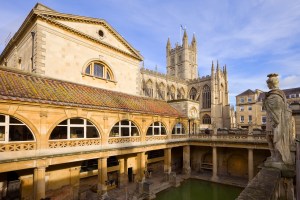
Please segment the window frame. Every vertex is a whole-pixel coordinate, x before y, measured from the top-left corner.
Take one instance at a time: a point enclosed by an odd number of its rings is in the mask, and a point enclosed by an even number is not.
[[[100,131],[98,129],[90,120],[83,118],[69,118],[60,122],[52,131],[49,137],[49,141],[60,140],[73,140],[90,139],[100,139],[101,137]],[[67,138],[51,139],[51,136],[56,127],[67,127]],[[83,128],[83,137],[71,137],[71,128]],[[98,137],[87,137],[87,128],[90,127],[94,127],[96,130],[98,134]],[[71,120],[73,119],[79,119],[83,120],[83,124],[71,124]],[[61,124],[66,121],[67,121],[67,124]],[[89,122],[90,124],[87,123]]]
[[[243,115],[241,116],[240,117],[240,122],[243,123],[244,123],[245,119]]]
[[[111,129],[109,134],[109,138],[113,138],[126,137],[140,137],[140,132],[138,127],[133,121],[129,120],[121,120],[119,121],[115,124],[114,125]],[[129,130],[129,136],[122,136],[122,131],[121,133],[122,128],[128,128]],[[112,136],[112,131],[114,128],[118,128],[118,135],[115,135],[115,132]],[[137,130],[137,135],[132,135],[132,128],[136,128]],[[124,122],[127,121],[130,123],[127,125],[122,125],[122,122]]]
[[[148,128],[146,134],[146,136],[155,136],[167,135],[167,130],[165,126],[162,122],[159,121],[156,121],[152,123]],[[155,130],[153,129],[158,128],[159,130],[159,134],[155,134]],[[151,132],[153,134],[149,135],[148,133],[148,130],[151,128],[152,129]],[[162,132],[162,128],[166,129],[165,130],[165,134],[161,134]],[[155,123],[159,122],[157,123],[159,123],[159,125],[155,125]]]
[[[172,135],[185,135],[186,133],[186,129],[184,125],[180,122],[179,122],[175,124],[172,130]],[[179,133],[177,132],[178,128],[180,130]],[[180,125],[180,127],[177,127],[177,125]],[[182,134],[182,130],[184,130],[184,131]],[[174,131],[175,129],[175,133]]]
[[[36,138],[31,129],[23,122],[17,118],[14,117],[9,115],[4,114],[0,114],[2,116],[4,116],[4,122],[0,122],[0,127],[4,127],[4,133],[3,140],[0,140],[0,144],[3,143],[13,143],[30,142],[36,142]],[[32,140],[10,140],[10,136],[9,138],[10,132],[10,126],[25,126],[31,134],[32,136]],[[21,123],[11,123],[10,120],[12,118],[17,120]]]
[[[105,80],[110,81],[114,81],[114,75],[111,69],[104,63],[100,61],[90,61],[85,67],[83,73],[84,75],[89,76],[96,78]],[[103,67],[102,76],[96,76],[95,73],[95,64],[99,64],[98,65]],[[86,72],[89,67],[89,73]],[[110,78],[108,78],[108,74],[107,76],[108,73]]]

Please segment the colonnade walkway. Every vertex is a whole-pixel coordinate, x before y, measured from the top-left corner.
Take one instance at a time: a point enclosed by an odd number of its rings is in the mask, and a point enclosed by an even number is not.
[[[180,183],[186,179],[191,178],[208,181],[229,185],[231,185],[243,188],[247,186],[248,182],[248,178],[235,177],[224,175],[219,175],[217,179],[212,179],[212,173],[206,172],[208,173],[200,173],[192,172],[190,176],[188,177],[182,174],[177,174],[176,177],[177,181],[176,182]],[[107,192],[110,199],[115,200],[124,200],[129,199],[137,192],[138,188],[138,183],[134,182],[126,184],[128,185],[112,189]],[[146,180],[152,183],[152,190],[155,194],[168,188],[174,186],[165,180],[165,173],[156,173]],[[97,185],[94,182],[94,186],[91,181],[91,185],[86,185],[86,192],[84,197],[79,199],[89,199],[94,200],[99,199],[96,192]]]

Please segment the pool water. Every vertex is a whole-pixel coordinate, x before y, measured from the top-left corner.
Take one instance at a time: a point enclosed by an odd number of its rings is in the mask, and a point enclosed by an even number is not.
[[[243,188],[232,186],[205,181],[194,179],[189,179],[183,182],[182,182],[180,186],[176,188],[174,187],[168,189],[157,194],[156,195],[156,200],[232,200],[236,199],[243,189]]]

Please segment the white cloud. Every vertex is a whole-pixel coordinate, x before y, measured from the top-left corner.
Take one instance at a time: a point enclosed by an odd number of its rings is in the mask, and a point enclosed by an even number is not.
[[[282,79],[280,83],[280,87],[283,88],[291,88],[300,87],[300,75],[289,75],[291,76],[287,76],[283,78]]]

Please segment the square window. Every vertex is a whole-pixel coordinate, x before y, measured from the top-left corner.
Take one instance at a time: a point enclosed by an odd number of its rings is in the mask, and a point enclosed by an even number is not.
[[[240,98],[240,103],[244,103],[244,98]]]

